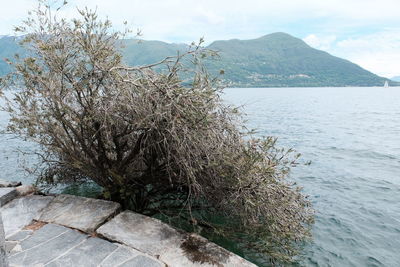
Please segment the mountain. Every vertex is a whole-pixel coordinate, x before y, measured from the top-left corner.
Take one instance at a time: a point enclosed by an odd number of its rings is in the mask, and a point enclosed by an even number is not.
[[[220,51],[221,59],[219,62],[212,63],[210,67],[225,69],[225,78],[233,82],[235,86],[251,87],[268,86],[383,86],[385,79],[376,75],[347,60],[332,56],[326,52],[312,48],[300,39],[291,36],[285,33],[275,33],[251,40],[239,40],[217,41],[209,45],[209,48]]]
[[[207,48],[218,51],[220,55],[218,59],[207,59],[205,63],[212,75],[218,75],[223,69],[225,74],[220,77],[229,87],[277,87],[302,86],[382,86],[386,80],[392,85],[400,84],[374,74],[349,61],[331,55],[323,51],[312,48],[302,40],[285,33],[273,33],[256,39],[248,40],[240,40],[236,39],[212,42]],[[176,55],[178,51],[182,52],[186,50],[188,46],[184,44],[171,44],[159,41],[124,40],[123,56],[126,63],[130,65],[142,65],[157,62],[167,56]],[[14,52],[23,53],[11,37],[2,37],[0,41],[0,58],[11,57]],[[6,64],[0,61],[0,75],[8,72],[10,67]]]
[[[391,80],[398,82],[400,82],[400,76],[394,76],[396,77],[392,77]]]
[[[132,40],[124,40],[124,46],[123,51],[124,61],[128,64],[132,66],[137,65],[142,65],[151,64],[162,60],[168,56],[176,56],[178,51],[186,51],[189,45],[183,44],[172,44],[159,41],[147,41],[139,40],[141,41],[130,39]]]
[[[4,75],[10,72],[11,68],[10,67],[5,61],[4,59],[9,58],[7,59],[12,59],[15,54],[19,54],[24,53],[24,51],[18,44],[14,37],[8,36],[1,36],[0,39],[0,76]]]

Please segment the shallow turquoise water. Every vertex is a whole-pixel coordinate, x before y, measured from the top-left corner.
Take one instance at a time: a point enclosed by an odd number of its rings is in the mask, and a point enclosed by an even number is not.
[[[269,135],[278,136],[282,146],[294,148],[303,154],[303,159],[312,161],[311,166],[300,166],[294,169],[291,175],[311,198],[317,213],[316,222],[313,228],[314,241],[304,248],[305,257],[298,265],[305,266],[400,266],[400,88],[264,88],[242,89],[225,89],[224,99],[229,103],[244,105],[243,110],[247,113],[248,125],[259,129],[259,135]],[[31,151],[36,147],[8,135],[0,134],[0,178],[28,182],[32,182],[31,177],[25,177],[20,165],[25,161],[32,161],[32,156],[18,156],[17,150]],[[6,124],[7,119],[6,114],[0,112],[0,128]]]
[[[314,242],[305,247],[305,258],[299,265],[306,266],[400,266],[400,88],[254,88],[252,89],[226,89],[224,99],[236,105],[244,105],[243,110],[247,113],[249,126],[259,128],[259,135],[269,135],[278,136],[281,145],[294,148],[303,154],[303,159],[312,161],[311,166],[301,166],[294,169],[291,175],[304,189],[310,196],[316,210],[316,222],[313,228]]]

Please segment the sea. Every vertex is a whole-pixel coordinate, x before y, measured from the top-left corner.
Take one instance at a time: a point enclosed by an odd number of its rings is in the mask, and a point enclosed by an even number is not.
[[[316,220],[312,230],[313,240],[303,247],[303,256],[298,259],[297,266],[400,266],[400,88],[392,87],[345,87],[337,88],[326,87],[322,88],[226,88],[222,96],[225,102],[242,108],[249,128],[257,129],[257,136],[278,136],[278,146],[292,148],[302,154],[301,160],[305,162],[311,161],[310,165],[302,164],[292,169],[289,179],[296,181],[303,189],[304,194],[309,195],[316,213]],[[22,166],[33,165],[34,161],[31,156],[21,153],[21,151],[33,152],[38,147],[9,134],[2,133],[0,137],[0,179],[17,180],[28,183],[33,181]],[[0,129],[6,127],[8,116],[3,111],[0,115]]]

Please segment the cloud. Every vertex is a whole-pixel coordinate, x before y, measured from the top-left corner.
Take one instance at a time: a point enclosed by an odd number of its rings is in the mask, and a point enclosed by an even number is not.
[[[27,0],[15,0],[7,3],[2,3],[0,10],[0,35],[12,34],[13,27],[17,25],[26,17],[28,10],[33,9],[36,5],[37,1]]]
[[[312,34],[309,35],[303,39],[306,42],[311,46],[315,48],[325,50],[336,56],[345,58],[372,72],[385,77],[392,77],[400,74],[400,29],[393,28],[389,29],[383,29],[382,31],[370,34],[361,35],[357,37],[346,37],[338,41],[335,36],[328,36]]]
[[[167,39],[172,34],[176,40],[180,35],[181,41],[191,41],[203,35],[209,40],[225,38],[247,38],[266,34],[270,32],[290,29],[292,34],[309,29],[308,34],[317,28],[328,31],[342,30],[350,27],[370,25],[378,25],[382,23],[400,23],[400,17],[398,13],[400,6],[400,0],[285,0],[217,0],[146,0],[69,0],[68,13],[73,14],[76,6],[82,7],[86,6],[97,9],[102,16],[107,16],[119,27],[125,19],[132,25],[141,28],[148,39]],[[0,34],[10,33],[12,23],[24,17],[27,11],[35,5],[36,0],[13,0],[2,6],[0,10]]]
[[[339,55],[355,62],[367,69],[373,72],[386,77],[392,77],[400,74],[400,28],[396,29],[389,29],[376,33],[355,38],[348,38],[337,43],[337,46],[333,52]]]
[[[334,35],[322,36],[316,36],[315,34],[311,34],[302,39],[306,42],[306,43],[315,48],[323,50],[330,50],[332,45],[336,40],[338,38]]]

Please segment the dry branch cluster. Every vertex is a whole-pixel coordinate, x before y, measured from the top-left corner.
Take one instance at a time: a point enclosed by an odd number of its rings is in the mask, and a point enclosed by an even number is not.
[[[199,59],[207,52],[199,45],[192,45],[186,53],[149,66],[129,67],[124,65],[119,50],[121,34],[111,32],[111,22],[99,20],[95,12],[87,10],[80,11],[82,19],[70,21],[59,19],[51,13],[51,7],[41,6],[31,14],[23,26],[16,29],[26,33],[22,43],[30,51],[29,56],[14,63],[15,72],[3,80],[3,86],[17,85],[21,88],[7,105],[12,118],[8,129],[40,144],[43,151],[41,155],[44,167],[39,179],[49,184],[74,183],[90,180],[104,188],[104,197],[120,201],[124,206],[145,214],[152,215],[159,213],[173,217],[185,218],[196,226],[208,227],[236,238],[245,235],[251,246],[276,258],[289,259],[296,251],[293,245],[308,236],[313,217],[309,201],[300,193],[300,189],[285,180],[290,166],[295,163],[296,157],[291,152],[275,148],[275,138],[256,139],[247,133],[236,109],[226,105],[220,100],[220,91],[202,66]],[[212,220],[210,214],[223,218],[223,224]],[[153,70],[153,66],[162,66],[159,72]],[[187,81],[181,77],[191,77]]]

